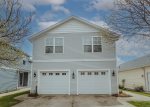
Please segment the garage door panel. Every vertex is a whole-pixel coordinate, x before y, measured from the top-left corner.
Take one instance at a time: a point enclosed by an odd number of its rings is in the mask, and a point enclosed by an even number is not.
[[[110,80],[108,75],[108,71],[79,71],[78,76],[78,93],[81,94],[109,94],[109,80]],[[99,73],[94,73],[97,72]],[[106,73],[103,73],[104,72]]]
[[[49,72],[40,72],[39,82],[38,93],[41,94],[68,94],[69,90],[69,72],[65,71],[57,71],[53,72],[51,71]],[[59,75],[57,74],[56,76],[56,73],[59,73]],[[42,73],[46,73],[46,75],[44,74]]]

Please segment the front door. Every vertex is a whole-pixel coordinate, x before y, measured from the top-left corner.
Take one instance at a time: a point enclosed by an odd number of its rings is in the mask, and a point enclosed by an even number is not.
[[[28,72],[23,72],[19,73],[19,86],[22,87],[28,86]]]

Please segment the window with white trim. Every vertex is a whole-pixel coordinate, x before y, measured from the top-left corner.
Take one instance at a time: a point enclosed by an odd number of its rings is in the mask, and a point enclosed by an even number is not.
[[[88,37],[84,38],[84,52],[102,52],[101,38],[102,37],[94,36],[92,37]]]
[[[91,37],[88,37],[84,38],[84,52],[92,52],[92,41]]]
[[[45,53],[63,53],[64,48],[63,50],[64,47],[63,45],[64,43],[64,38],[60,37],[50,37],[52,38],[47,38],[46,40]]]

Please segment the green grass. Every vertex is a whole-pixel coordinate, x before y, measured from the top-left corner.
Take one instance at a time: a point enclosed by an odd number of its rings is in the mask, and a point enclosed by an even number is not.
[[[129,101],[129,103],[137,107],[150,107],[150,101]]]
[[[134,91],[124,90],[127,91],[132,92],[133,93],[142,95],[150,97],[150,93],[140,92]]]
[[[29,93],[29,91],[24,91],[26,92],[22,92],[10,95],[6,96],[0,98],[0,107],[10,107],[16,104],[22,102],[19,100],[14,99],[15,97],[25,94]]]

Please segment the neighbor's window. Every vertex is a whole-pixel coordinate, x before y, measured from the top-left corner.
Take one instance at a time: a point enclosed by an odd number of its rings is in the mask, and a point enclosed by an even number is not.
[[[63,53],[63,49],[64,39],[60,37],[57,37],[53,38],[47,38],[46,41],[45,53]]]
[[[101,52],[102,50],[101,41],[101,37],[87,37],[85,38],[84,39],[84,52]]]
[[[27,64],[26,63],[25,59],[24,61],[23,59],[23,65]]]

